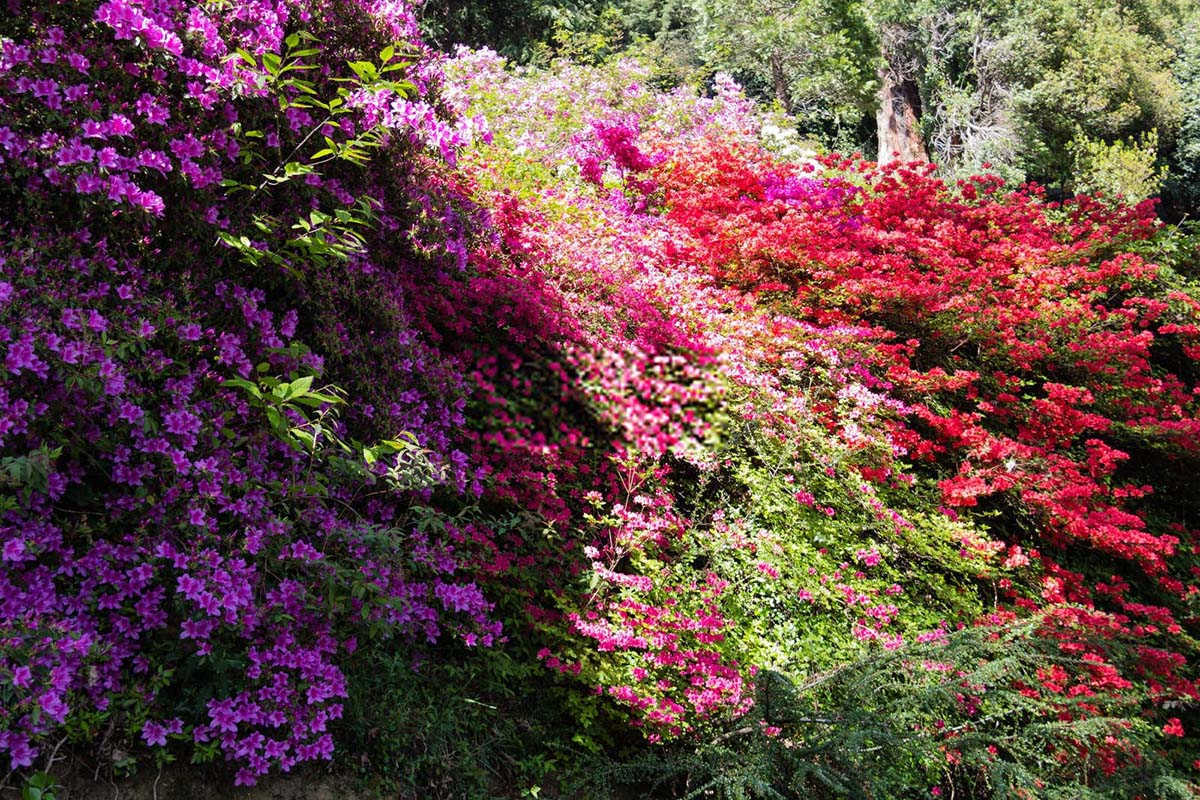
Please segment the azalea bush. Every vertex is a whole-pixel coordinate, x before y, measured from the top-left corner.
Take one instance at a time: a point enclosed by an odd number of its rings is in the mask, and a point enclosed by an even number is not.
[[[427,95],[433,76],[418,57],[410,10],[401,3],[274,3],[82,2],[29,4],[0,20],[0,152],[5,210],[2,264],[3,418],[3,709],[0,744],[14,769],[32,765],[63,736],[113,749],[190,742],[198,760],[221,754],[238,765],[237,782],[333,753],[330,725],[342,715],[347,679],[340,665],[363,642],[451,636],[490,643],[500,629],[476,583],[458,574],[452,542],[466,534],[420,517],[434,486],[466,487],[473,477],[447,434],[461,417],[462,378],[446,370],[402,314],[399,281],[460,266],[453,252],[464,240],[442,238],[431,248],[415,233],[391,256],[411,269],[388,282],[369,240],[440,213],[451,223],[471,213],[440,175],[463,134],[436,114]],[[327,315],[347,289],[384,297],[332,321]],[[367,364],[378,382],[365,398]]]
[[[646,70],[629,60],[598,70],[563,65],[549,73],[504,73],[494,55],[463,52],[447,71],[490,122],[495,140],[468,156],[488,206],[501,207],[505,241],[524,262],[537,261],[589,336],[625,335],[623,363],[580,383],[587,406],[627,443],[608,457],[609,485],[588,477],[583,520],[581,577],[556,587],[547,608],[530,607],[530,625],[549,639],[536,656],[553,671],[593,687],[602,709],[623,708],[651,742],[724,735],[726,720],[752,718],[757,675],[765,669],[812,676],[870,654],[938,644],[963,627],[1010,624],[1048,612],[1034,632],[1069,668],[1048,657],[1036,680],[1005,686],[1042,709],[1022,713],[1068,721],[1100,714],[1109,720],[1084,735],[1064,724],[1045,744],[1063,760],[1083,747],[1105,765],[1095,783],[1138,772],[1147,739],[1136,745],[1125,722],[1158,717],[1157,738],[1167,748],[1188,729],[1177,714],[1196,701],[1191,499],[1179,480],[1194,466],[1196,294],[1192,283],[1148,255],[1174,234],[1158,228],[1151,204],[1115,207],[1082,197],[1061,205],[987,175],[947,187],[927,167],[879,166],[850,157],[806,158],[771,138],[771,127],[728,84],[710,99],[682,89],[665,98],[645,88]],[[538,481],[568,498],[561,520],[570,521],[572,474],[545,460],[554,477]],[[638,442],[639,423],[673,419],[692,423]],[[545,437],[571,439],[570,423],[560,415]],[[663,374],[692,393],[674,401]],[[611,339],[582,351],[609,353],[621,345]],[[1177,747],[1176,768],[1193,769],[1185,747]],[[965,705],[959,730],[973,728],[975,712]],[[575,337],[571,339],[572,373],[581,370]],[[643,407],[671,400],[664,416]]]

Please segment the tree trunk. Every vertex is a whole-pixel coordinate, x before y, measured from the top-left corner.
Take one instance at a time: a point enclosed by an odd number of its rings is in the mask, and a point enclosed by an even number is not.
[[[897,158],[903,161],[915,161],[928,162],[929,158],[919,125],[921,110],[920,98],[916,82],[910,79],[898,79],[886,68],[880,71],[880,105],[877,114],[878,142],[878,162],[885,163]]]
[[[789,114],[793,113],[793,108],[787,81],[783,68],[781,58],[778,53],[772,53],[769,60],[774,93],[777,100],[785,111]]]

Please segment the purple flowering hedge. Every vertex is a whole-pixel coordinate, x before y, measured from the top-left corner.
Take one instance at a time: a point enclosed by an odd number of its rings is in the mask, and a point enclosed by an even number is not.
[[[176,739],[194,742],[198,758],[220,755],[237,763],[237,782],[332,754],[331,722],[342,716],[348,681],[339,663],[364,640],[435,639],[445,631],[487,644],[499,630],[478,587],[458,577],[447,539],[464,535],[441,525],[410,525],[436,483],[467,488],[474,479],[452,440],[465,400],[461,380],[423,341],[402,303],[405,285],[460,271],[471,210],[442,175],[462,135],[434,109],[409,7],[389,0],[242,0],[214,3],[150,0],[9,3],[0,18],[0,392],[0,558],[0,751],[14,768],[28,767],[64,736],[99,739],[106,729],[156,748]],[[368,255],[370,240],[399,231],[383,262]]]

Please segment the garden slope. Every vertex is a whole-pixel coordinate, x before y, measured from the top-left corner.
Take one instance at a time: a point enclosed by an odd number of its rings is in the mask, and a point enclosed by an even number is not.
[[[441,62],[422,49],[405,3],[243,0],[219,5],[116,1],[30,4],[29,14],[0,19],[0,146],[5,227],[0,264],[2,515],[0,747],[18,770],[41,766],[64,739],[114,769],[181,756],[230,762],[237,783],[333,756],[342,741],[379,773],[402,770],[427,743],[407,722],[460,702],[532,717],[520,696],[559,704],[557,743],[521,769],[562,772],[576,754],[676,753],[715,740],[795,758],[772,784],[796,795],[833,774],[868,787],[1113,787],[1111,797],[1163,784],[1185,792],[1195,703],[1195,520],[1197,300],[1186,275],[1147,258],[1166,241],[1148,207],[1113,209],[1084,198],[1059,206],[985,176],[951,190],[923,170],[804,155],[727,80],[709,97],[647,90],[650,73],[635,62],[516,75],[486,51]],[[865,662],[886,669],[908,711],[883,713],[909,755],[901,762],[847,762],[856,717],[829,679]],[[468,679],[409,709],[410,688],[451,666]],[[814,721],[760,702],[772,681],[791,684],[794,704],[825,709]],[[985,640],[957,661],[972,630]]]

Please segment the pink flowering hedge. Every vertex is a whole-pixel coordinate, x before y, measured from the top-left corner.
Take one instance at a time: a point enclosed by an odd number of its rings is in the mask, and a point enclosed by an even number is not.
[[[411,675],[491,649],[517,664],[525,695],[562,697],[573,726],[559,735],[584,750],[686,746],[742,732],[794,750],[805,736],[761,705],[761,675],[827,676],[862,658],[896,659],[919,680],[959,680],[949,712],[914,724],[933,756],[896,771],[923,791],[1009,774],[988,697],[1011,690],[1035,704],[1028,722],[1104,720],[1047,741],[1041,776],[1076,781],[1081,757],[1098,780],[1166,764],[1177,781],[1190,781],[1197,695],[1195,511],[1185,478],[1196,465],[1198,301],[1186,276],[1153,262],[1158,233],[1150,208],[1112,209],[1085,198],[1059,206],[985,176],[952,190],[921,170],[805,155],[725,79],[710,96],[647,89],[652,75],[634,62],[517,75],[488,51],[438,59],[421,46],[410,6],[381,0],[113,0],[13,4],[0,23],[0,354],[0,749],[15,770],[41,767],[57,743],[229,761],[238,783],[333,755],[351,691],[400,662]],[[1024,621],[1052,655],[1029,674],[984,685],[936,654],[959,630]]]

